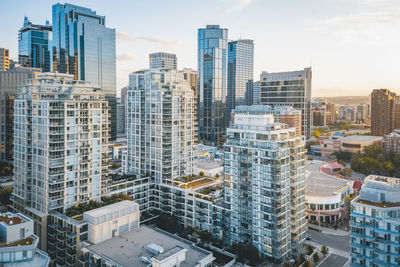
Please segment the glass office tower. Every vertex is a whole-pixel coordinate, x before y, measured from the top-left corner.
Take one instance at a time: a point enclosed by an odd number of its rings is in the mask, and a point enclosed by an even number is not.
[[[58,4],[53,5],[53,38],[50,49],[51,59],[51,70],[74,75],[74,79],[88,81],[100,87],[109,102],[111,109],[111,139],[116,139],[116,48],[115,29],[110,29],[105,26],[105,17],[97,15],[95,11],[87,8],[69,4]]]
[[[252,92],[253,84],[254,60],[254,44],[253,40],[236,40],[228,43],[228,74],[227,107],[227,124],[230,120],[230,113],[236,106],[243,105],[251,105],[253,101],[253,90]]]
[[[198,99],[198,110],[199,132],[200,138],[207,144],[216,145],[220,145],[222,141],[222,136],[225,135],[226,123],[226,107],[227,85],[227,72],[228,30],[217,25],[207,25],[206,28],[200,28],[198,31],[198,72],[199,76]]]
[[[52,28],[47,20],[45,25],[40,25],[32,24],[27,17],[24,17],[24,22],[23,27],[19,30],[18,39],[18,62],[21,66],[26,67],[41,68],[45,72],[50,71],[50,54],[48,48],[48,43],[51,38]]]

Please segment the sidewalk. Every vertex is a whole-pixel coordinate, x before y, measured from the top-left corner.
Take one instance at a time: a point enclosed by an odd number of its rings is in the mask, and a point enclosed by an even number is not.
[[[329,254],[334,254],[347,258],[348,260],[344,266],[342,267],[346,267],[349,266],[350,260],[350,253],[335,249],[336,248],[328,247],[327,245],[328,251],[328,255],[316,266],[318,266],[323,263],[324,259],[325,261],[327,257],[328,259]],[[311,245],[317,248],[318,248],[319,253],[321,253],[321,250],[322,244],[312,241],[307,240],[306,239],[305,244]]]
[[[315,230],[316,229],[320,229],[321,231],[321,233],[332,235],[341,236],[348,236],[350,232],[339,229],[336,230],[332,228],[324,227],[313,224],[308,223],[308,226]]]

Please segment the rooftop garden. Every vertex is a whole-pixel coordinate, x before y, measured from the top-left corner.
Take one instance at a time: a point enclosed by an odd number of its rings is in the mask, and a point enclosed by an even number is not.
[[[74,217],[78,220],[83,218],[84,217],[80,218],[79,217],[78,215],[82,215],[84,212],[98,208],[112,204],[126,200],[132,200],[132,197],[125,194],[118,194],[107,197],[103,197],[101,198],[101,202],[94,201],[90,201],[86,203],[82,203],[78,205],[76,205],[66,210],[66,215],[69,217]]]
[[[3,222],[7,224],[8,225],[14,225],[19,224],[25,221],[20,218],[21,217],[15,216],[9,217],[6,215],[1,215],[0,218],[0,222]]]
[[[361,199],[357,199],[356,202],[363,204],[370,205],[383,208],[398,207],[400,207],[400,202],[394,202],[396,203],[390,202],[375,202],[367,200]]]
[[[0,243],[0,248],[5,247],[23,246],[26,245],[32,245],[34,241],[34,239],[33,237],[30,237],[20,240],[8,243]]]

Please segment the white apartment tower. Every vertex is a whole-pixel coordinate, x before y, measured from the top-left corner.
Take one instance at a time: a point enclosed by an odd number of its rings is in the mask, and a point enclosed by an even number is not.
[[[86,82],[74,80],[72,75],[55,73],[38,74],[38,79],[27,80],[15,100],[14,127],[14,149],[15,153],[14,170],[15,180],[13,196],[13,206],[15,210],[22,211],[29,215],[45,216],[53,210],[62,212],[74,205],[92,200],[99,200],[105,181],[105,174],[108,164],[109,112],[108,103],[99,89]]]
[[[242,242],[252,244],[265,256],[273,261],[280,262],[299,250],[301,244],[305,239],[306,228],[305,209],[305,174],[304,141],[294,126],[290,128],[285,124],[275,122],[269,107],[265,105],[265,112],[261,113],[260,106],[237,107],[233,112],[231,125],[227,129],[227,140],[224,147],[225,162],[224,166],[225,176],[225,201],[229,212],[227,230],[230,242]]]
[[[126,107],[127,121],[127,141],[128,151],[126,163],[127,172],[138,175],[149,175],[159,183],[171,178],[175,179],[185,175],[193,174],[193,152],[194,148],[196,123],[195,116],[196,106],[194,93],[188,82],[183,79],[183,75],[173,70],[151,69],[134,72],[130,76]]]

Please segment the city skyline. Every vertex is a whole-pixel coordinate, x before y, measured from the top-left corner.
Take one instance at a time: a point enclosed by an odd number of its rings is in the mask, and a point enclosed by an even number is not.
[[[222,0],[218,1],[193,2],[184,6],[182,1],[174,1],[165,6],[158,1],[148,2],[138,2],[118,1],[119,5],[102,1],[65,1],[69,3],[95,8],[98,13],[107,17],[107,26],[116,29],[117,41],[117,90],[128,84],[128,73],[145,68],[148,64],[148,53],[162,51],[176,53],[179,61],[179,68],[189,67],[197,70],[197,29],[207,24],[218,24],[222,27],[229,29],[229,40],[241,39],[254,39],[255,46],[254,80],[257,81],[261,71],[278,72],[304,68],[312,65],[314,73],[313,86],[313,96],[369,95],[373,88],[388,88],[396,92],[400,87],[396,78],[399,73],[394,64],[400,57],[396,52],[400,39],[395,33],[400,29],[400,22],[395,12],[400,9],[400,3],[392,0],[373,0],[329,1],[319,4],[314,0],[297,3],[251,0],[232,1]],[[45,24],[46,19],[51,20],[51,7],[56,1],[39,0],[34,2],[22,1],[3,4],[4,14],[0,19],[3,36],[0,47],[8,48],[12,59],[17,59],[18,47],[16,37],[25,15],[35,24]]]

